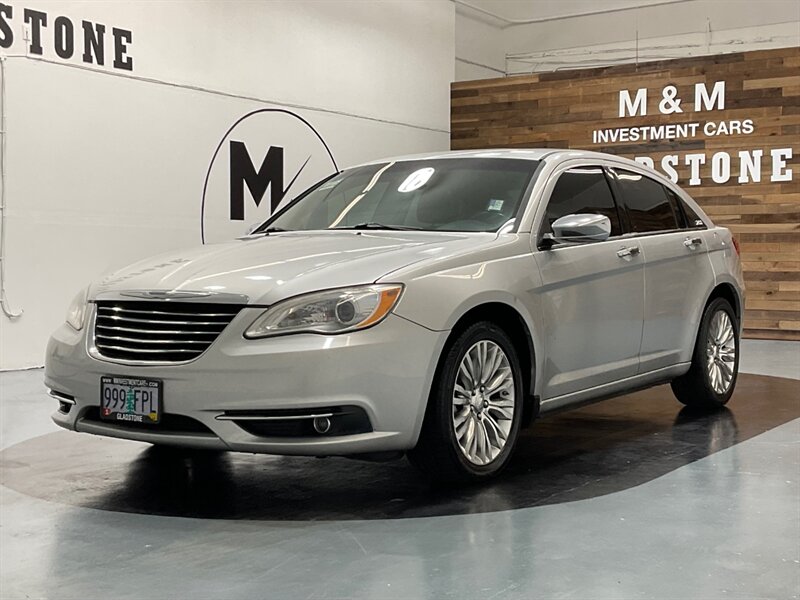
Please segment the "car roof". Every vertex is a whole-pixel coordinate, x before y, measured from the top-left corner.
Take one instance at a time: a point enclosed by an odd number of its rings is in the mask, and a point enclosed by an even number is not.
[[[609,160],[642,168],[641,164],[626,158],[611,154],[583,150],[567,149],[541,148],[490,148],[484,149],[449,151],[444,151],[389,157],[364,163],[360,166],[384,163],[393,161],[397,162],[419,160],[443,160],[457,158],[486,158],[535,160],[552,159],[558,162],[571,159],[600,159]]]

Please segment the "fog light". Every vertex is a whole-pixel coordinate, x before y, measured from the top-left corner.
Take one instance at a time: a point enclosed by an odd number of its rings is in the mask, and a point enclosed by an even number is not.
[[[331,420],[327,417],[317,417],[313,419],[313,426],[316,432],[321,434],[325,434],[330,430],[331,426]]]
[[[59,392],[48,388],[48,395],[58,401],[59,405],[59,411],[63,414],[68,414],[73,406],[75,405],[75,401],[74,397],[62,392]]]

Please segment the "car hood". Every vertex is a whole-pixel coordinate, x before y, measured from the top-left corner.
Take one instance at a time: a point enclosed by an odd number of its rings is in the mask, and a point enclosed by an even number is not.
[[[373,282],[400,268],[425,260],[431,260],[475,245],[478,240],[486,242],[496,239],[495,234],[469,234],[429,232],[361,231],[342,231],[290,232],[241,239],[158,256],[132,265],[109,275],[90,288],[90,299],[127,292],[170,292],[171,298],[180,299],[182,291],[216,295],[231,294],[247,296],[249,304],[267,305],[284,298],[311,291]]]

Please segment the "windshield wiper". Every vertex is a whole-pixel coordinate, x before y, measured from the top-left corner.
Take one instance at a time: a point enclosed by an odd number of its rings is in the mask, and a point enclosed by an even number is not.
[[[265,234],[285,232],[291,231],[290,230],[279,227],[273,226],[271,226],[263,230],[258,231],[257,233],[260,234]]]
[[[333,229],[371,230],[422,230],[422,228],[417,227],[393,225],[388,225],[376,222],[364,222],[353,225],[333,227]]]

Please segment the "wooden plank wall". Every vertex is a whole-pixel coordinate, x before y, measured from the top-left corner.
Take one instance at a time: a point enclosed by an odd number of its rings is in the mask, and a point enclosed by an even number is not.
[[[651,156],[658,170],[664,155],[678,155],[678,183],[699,202],[716,223],[729,227],[741,244],[747,287],[745,330],[746,337],[800,340],[800,129],[800,47],[591,69],[556,72],[454,83],[451,90],[451,149],[546,147],[589,149],[632,157]],[[701,130],[695,138],[641,142],[593,143],[592,131],[600,129],[693,122],[743,121],[751,118],[754,130],[750,134],[706,136]],[[695,83],[705,83],[709,92],[720,80],[725,80],[725,109],[695,112]],[[739,183],[739,150],[763,151],[761,182]],[[648,88],[647,116],[619,116],[619,90],[630,90],[631,98],[640,87]],[[793,148],[792,157],[785,166],[793,171],[791,181],[771,181],[772,166],[771,149]],[[714,183],[711,171],[712,156],[723,150],[731,155],[731,179],[726,183]],[[658,108],[666,85],[676,86],[684,113],[662,114]],[[684,164],[686,154],[705,153],[706,163],[700,168],[701,185],[689,186],[689,167]]]

